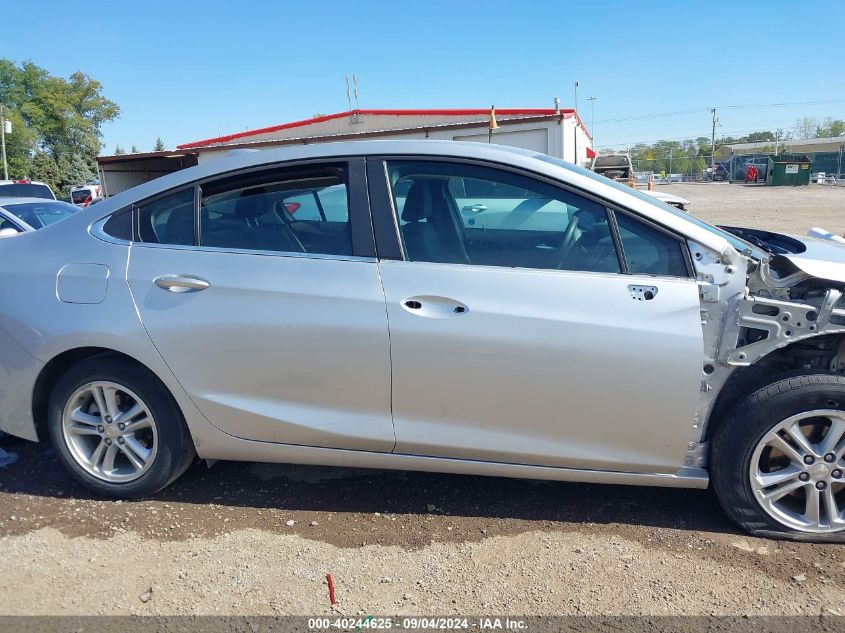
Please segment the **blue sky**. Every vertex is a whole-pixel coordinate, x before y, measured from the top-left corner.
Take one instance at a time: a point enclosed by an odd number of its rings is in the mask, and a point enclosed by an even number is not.
[[[791,0],[739,2],[589,2],[405,1],[241,2],[210,0],[107,2],[37,1],[38,15],[19,30],[7,19],[0,45],[0,56],[19,61],[28,59],[62,76],[80,69],[103,83],[105,95],[122,106],[121,117],[104,128],[105,153],[112,153],[116,144],[150,150],[157,135],[170,147],[185,142],[346,109],[344,74],[358,74],[361,108],[552,107],[555,95],[566,108],[574,104],[574,81],[580,81],[579,102],[582,118],[590,126],[589,96],[595,96],[595,137],[598,146],[709,135],[711,106],[812,102],[828,102],[802,106],[720,109],[720,134],[740,134],[762,128],[791,128],[798,116],[845,118],[845,50],[840,40],[845,26],[845,1],[822,0],[800,5]],[[655,116],[691,110],[685,115]]]

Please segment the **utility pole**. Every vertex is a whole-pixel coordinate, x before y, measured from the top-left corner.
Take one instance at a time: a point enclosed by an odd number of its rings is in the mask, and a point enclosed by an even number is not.
[[[775,149],[774,153],[777,157],[778,153],[779,131],[780,130],[776,130],[775,135]]]
[[[718,120],[716,116],[716,109],[712,107],[712,126],[711,149],[711,178],[715,172],[715,130]]]
[[[574,128],[574,157],[573,164],[578,165],[578,118],[578,92],[579,82],[580,81],[576,80],[574,86],[575,107]]]
[[[671,174],[672,172],[672,148],[670,145],[669,150],[669,172],[667,173]]]
[[[4,176],[4,180],[8,180],[8,169],[6,152],[5,137],[6,123],[4,111],[4,106],[0,103],[0,145],[2,145],[2,156]]]
[[[591,126],[590,131],[592,138],[592,142],[594,152],[596,147],[595,140],[595,136],[594,113],[594,103],[597,97],[591,96],[587,98],[590,103],[591,115]]]

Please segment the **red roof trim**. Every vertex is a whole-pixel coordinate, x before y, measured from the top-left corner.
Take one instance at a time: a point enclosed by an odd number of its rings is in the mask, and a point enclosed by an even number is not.
[[[490,109],[420,109],[408,110],[386,109],[365,109],[348,111],[325,115],[263,128],[226,135],[178,145],[177,149],[182,150],[214,144],[218,144],[257,135],[323,122],[348,116],[352,114],[398,116],[430,115],[435,116],[458,116],[489,115]],[[500,116],[534,116],[553,115],[557,112],[552,108],[496,108],[496,114]],[[561,109],[559,112],[563,118],[569,118],[573,113],[573,109]]]

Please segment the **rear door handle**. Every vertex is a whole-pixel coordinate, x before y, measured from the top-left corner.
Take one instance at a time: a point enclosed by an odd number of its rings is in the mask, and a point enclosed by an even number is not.
[[[204,290],[210,286],[209,282],[196,277],[181,275],[164,275],[155,279],[154,282],[157,286],[168,291],[177,293],[194,292]]]

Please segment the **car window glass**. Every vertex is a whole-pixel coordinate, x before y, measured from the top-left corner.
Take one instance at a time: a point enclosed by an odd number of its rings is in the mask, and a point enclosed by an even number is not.
[[[689,277],[684,252],[685,245],[677,238],[622,213],[617,213],[616,217],[619,233],[629,272],[636,274],[642,274]]]
[[[78,208],[66,202],[45,199],[41,202],[31,202],[12,204],[6,204],[5,209],[22,220],[35,229],[39,229],[71,216],[77,212]]]
[[[142,242],[178,245],[194,245],[194,187],[187,189],[171,194],[139,206],[138,213],[138,219],[139,237]]]
[[[114,214],[107,220],[103,226],[103,232],[108,235],[116,238],[129,241],[133,239],[132,228],[132,214],[128,209]]]
[[[345,170],[338,168],[319,168],[311,172],[299,170],[295,174],[276,171],[261,175],[250,174],[242,179],[227,179],[224,184],[203,185],[200,218],[200,245],[231,249],[338,255],[352,255],[352,244]]]
[[[450,162],[390,161],[388,167],[394,202],[407,259],[413,261],[618,273],[620,267],[606,212],[603,206],[580,196],[526,176],[481,166]]]
[[[0,185],[0,197],[33,197],[54,200],[55,198],[49,187],[45,185],[29,183],[13,183],[11,184]]]
[[[715,226],[709,224],[691,215],[653,197],[643,192],[614,180],[605,177],[593,171],[582,168],[562,159],[543,154],[533,155],[538,160],[554,165],[569,172],[575,173],[590,179],[600,184],[606,185],[618,190],[636,197],[643,201],[659,207],[664,211],[681,218],[728,241],[734,248],[741,252],[750,251],[755,258],[762,259],[767,255],[757,247]]]
[[[2,216],[0,216],[0,230],[7,229],[13,229],[19,232],[19,227],[13,223],[9,220]]]

